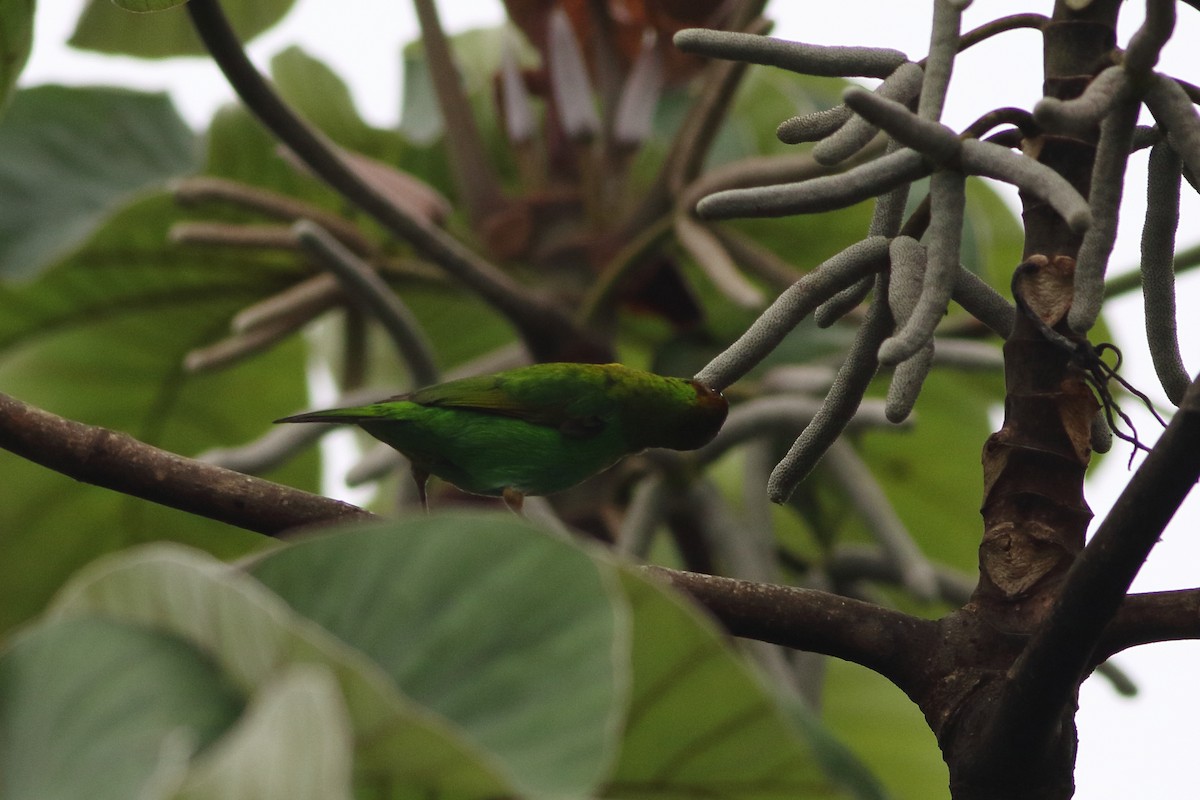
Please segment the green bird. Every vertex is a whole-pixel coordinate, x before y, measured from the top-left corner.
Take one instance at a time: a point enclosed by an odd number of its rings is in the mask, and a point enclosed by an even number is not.
[[[693,380],[666,377],[616,364],[546,363],[442,383],[369,405],[311,412],[283,418],[276,422],[353,423],[409,458],[423,506],[427,479],[433,474],[470,493],[502,497],[518,511],[525,495],[544,495],[570,488],[628,455],[652,447],[691,451],[711,441],[725,420],[729,405],[720,393]]]

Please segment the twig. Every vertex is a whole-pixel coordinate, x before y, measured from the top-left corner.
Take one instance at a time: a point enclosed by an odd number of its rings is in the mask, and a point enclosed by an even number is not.
[[[848,248],[820,265],[779,296],[731,346],[715,358],[696,375],[697,381],[721,391],[743,376],[776,347],[790,331],[822,302],[865,275],[886,267],[887,239],[881,236],[868,238]]]
[[[1081,95],[1067,100],[1051,97],[1043,97],[1034,107],[1034,119],[1045,129],[1056,132],[1068,133],[1079,136],[1091,136],[1095,127],[1117,103],[1128,99],[1131,90],[1129,74],[1125,67],[1117,65],[1105,69],[1092,79]]]
[[[1155,370],[1161,385],[1172,403],[1179,404],[1190,382],[1180,351],[1176,319],[1175,274],[1173,267],[1174,246],[1179,219],[1181,168],[1179,157],[1165,141],[1153,146],[1149,159],[1146,219],[1141,238],[1141,264],[1147,341]]]
[[[1057,602],[1013,666],[981,746],[1026,746],[1031,754],[1041,753],[1065,704],[1073,703],[1078,683],[1095,656],[1097,644],[1125,598],[1129,585],[1174,513],[1200,477],[1200,380],[1191,384],[1175,416],[1116,501],[1112,509],[1068,573]]]
[[[706,219],[722,219],[742,217],[774,217],[837,210],[880,195],[904,183],[910,183],[929,174],[932,170],[920,153],[905,149],[871,161],[838,175],[821,177],[794,183],[722,191],[708,196],[697,205],[697,215]]]
[[[300,527],[372,519],[374,515],[358,507],[217,467],[156,448],[122,433],[69,420],[31,406],[0,393],[0,447],[72,478],[239,527],[272,536]]]
[[[209,247],[230,247],[281,250],[295,250],[296,242],[286,225],[254,225],[218,222],[189,222],[174,223],[168,233],[168,240],[173,244]]]
[[[671,496],[670,488],[662,472],[655,472],[637,483],[621,524],[615,546],[618,553],[640,559],[645,558],[652,544],[653,536],[665,517],[667,504]]]
[[[294,284],[289,288],[245,308],[232,318],[231,327],[234,332],[242,333],[274,323],[283,318],[289,318],[299,315],[314,317],[336,306],[344,296],[336,277],[327,273],[323,273]],[[289,237],[295,245],[295,236],[289,230]]]
[[[929,53],[924,66],[925,77],[918,106],[917,115],[923,119],[933,121],[940,119],[955,59],[961,45],[960,32],[962,10],[969,4],[970,0],[935,0],[934,5]]]
[[[819,397],[811,397],[795,393],[763,396],[735,405],[718,435],[709,443],[693,454],[698,465],[710,464],[731,449],[761,437],[794,437],[809,424],[821,409],[822,401]],[[880,401],[867,399],[862,402],[846,425],[849,430],[877,427],[891,426]]]
[[[1180,156],[1188,171],[1194,176],[1200,176],[1200,120],[1190,98],[1176,82],[1165,76],[1154,74],[1149,77],[1144,100],[1159,126],[1166,131],[1171,145]]]
[[[943,317],[957,280],[965,204],[965,177],[962,173],[946,170],[940,170],[932,176],[930,187],[931,207],[931,220],[927,238],[929,243],[926,268],[919,298],[909,318],[896,334],[884,341],[878,352],[880,363],[894,365],[911,358],[931,341],[934,329]]]
[[[348,294],[358,300],[374,314],[391,338],[409,370],[416,385],[425,386],[438,382],[439,371],[435,363],[432,347],[415,317],[379,275],[324,230],[311,221],[301,220],[293,225],[293,231],[301,246],[337,277]]]
[[[202,372],[226,367],[243,359],[271,348],[306,325],[318,312],[311,309],[299,309],[294,315],[278,317],[272,321],[233,335],[209,345],[194,349],[184,356],[184,368],[190,372]]]
[[[468,100],[463,90],[462,83],[433,0],[413,0],[421,32],[421,37],[450,155],[448,159],[456,191],[471,220],[477,224],[504,205],[499,179],[488,158]]]
[[[888,302],[897,327],[903,327],[919,303],[926,265],[926,250],[915,238],[897,235],[890,243],[891,269]],[[889,386],[887,397],[887,416],[891,422],[900,422],[907,418],[911,412],[924,381],[933,363],[934,347],[932,338],[915,353],[898,364]]]
[[[837,131],[852,117],[852,111],[843,104],[831,108],[792,117],[780,123],[776,131],[777,139],[786,144],[799,144],[821,140]]]
[[[870,382],[878,368],[877,354],[879,346],[892,328],[891,314],[887,307],[887,275],[883,273],[876,278],[875,298],[819,411],[772,473],[768,486],[768,492],[773,502],[782,503],[789,497],[798,483],[808,475],[824,453],[841,434],[857,409]]]
[[[208,176],[198,176],[181,179],[172,185],[172,193],[177,202],[184,205],[192,205],[207,202],[223,202],[257,212],[266,216],[290,222],[302,219],[311,219],[327,229],[352,250],[361,256],[371,254],[375,248],[356,226],[344,218],[319,207],[269,190],[225,179]]]
[[[1136,74],[1143,75],[1149,73],[1157,63],[1162,49],[1173,33],[1176,20],[1174,0],[1148,0],[1146,4],[1146,16],[1142,25],[1131,37],[1124,53],[1124,63],[1127,69]]]
[[[951,298],[1003,339],[1008,339],[1016,317],[1016,307],[975,274],[960,265]]]
[[[1084,333],[1092,327],[1099,316],[1104,294],[1104,277],[1115,241],[1126,167],[1128,162],[1133,130],[1140,107],[1138,100],[1119,97],[1101,125],[1101,133],[1094,160],[1089,195],[1092,223],[1085,234],[1077,255],[1074,276],[1074,294],[1068,317],[1070,328],[1078,333]]]
[[[802,74],[831,77],[864,77],[885,78],[908,60],[906,54],[894,49],[866,47],[837,47],[806,44],[752,34],[698,28],[682,30],[675,34],[674,44],[684,52],[743,62],[777,67]]]
[[[840,129],[823,139],[812,150],[813,157],[819,163],[827,165],[837,164],[865,147],[879,132],[878,128],[860,116],[852,116]],[[920,93],[924,73],[917,64],[907,61],[870,93],[906,106]]]
[[[938,595],[936,575],[933,568],[902,522],[870,470],[849,444],[836,440],[826,451],[823,462],[850,500],[852,506],[864,519],[871,534],[900,571],[902,585],[919,600],[930,601]]]
[[[730,256],[714,233],[706,226],[700,223],[686,210],[681,210],[674,215],[674,228],[677,240],[691,256],[716,289],[737,306],[749,309],[761,308],[765,300],[762,291],[743,276]]]
[[[280,466],[318,440],[326,431],[319,425],[285,426],[271,428],[267,433],[253,441],[237,447],[211,449],[196,456],[196,460],[245,474],[257,475]]]
[[[1015,154],[1005,147],[973,139],[963,140],[960,154],[961,168],[968,174],[989,177],[1015,185],[1020,189],[1046,201],[1060,214],[1074,233],[1084,233],[1091,224],[1091,212],[1087,202],[1070,183],[1057,172],[1027,156]]]
[[[1126,596],[1112,621],[1105,630],[1092,661],[1102,660],[1131,647],[1167,641],[1200,639],[1200,588],[1132,594]]]

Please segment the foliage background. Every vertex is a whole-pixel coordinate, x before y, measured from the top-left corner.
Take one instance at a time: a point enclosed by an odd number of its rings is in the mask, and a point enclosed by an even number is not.
[[[1079,722],[1081,739],[1078,777],[1079,797],[1121,797],[1136,794],[1179,795],[1191,758],[1189,729],[1200,710],[1200,693],[1193,679],[1200,667],[1200,642],[1163,644],[1122,655],[1121,663],[1137,680],[1143,695],[1133,702],[1117,699],[1107,685],[1096,680],[1085,685]],[[349,84],[363,116],[379,125],[393,124],[401,90],[398,45],[416,34],[411,8],[390,0],[363,0],[339,5],[339,25],[328,25],[326,3],[302,0],[284,23],[254,42],[249,51],[262,68],[282,48],[297,43],[332,66]],[[40,8],[34,52],[21,84],[109,82],[151,88],[178,87],[173,96],[187,120],[197,126],[206,124],[215,106],[230,99],[229,91],[210,64],[198,61],[147,65],[63,51],[79,3],[57,0]],[[838,7],[839,13],[812,13],[808,3],[774,2],[767,11],[777,22],[774,35],[821,43],[851,43],[895,47],[919,56],[927,47],[929,13],[926,5],[854,0]],[[949,125],[962,125],[999,101],[1031,107],[1040,87],[1040,56],[1035,35],[1007,37],[974,49],[960,60],[944,118]],[[1134,586],[1139,590],[1167,589],[1190,585],[1182,573],[1200,561],[1200,544],[1193,532],[1200,526],[1200,503],[1194,498],[1186,504]],[[857,705],[845,707],[850,724],[873,720],[886,752],[897,752],[888,736],[929,735],[917,719],[910,719],[902,735],[877,713],[893,689],[881,680],[864,691],[858,669],[843,664],[831,674],[832,697],[854,697]],[[1146,352],[1139,351],[1140,300],[1134,295],[1116,301],[1108,316],[1126,356],[1126,377],[1143,388],[1155,385]],[[1126,213],[1112,262],[1116,268],[1136,261],[1144,156],[1131,162],[1126,194]],[[1194,80],[1200,75],[1200,54],[1187,44],[1200,40],[1200,15],[1181,7],[1179,29],[1163,60],[1165,69]],[[498,21],[503,13],[495,0],[442,3],[444,22],[451,32]],[[1122,458],[1107,459],[1092,477],[1089,500],[1098,518],[1103,515],[1126,475]],[[1179,332],[1188,365],[1200,364],[1200,318],[1184,313]],[[1007,0],[978,0],[966,15],[967,26],[1015,10]],[[1200,277],[1186,275],[1180,283],[1180,309],[1200,307]],[[1200,205],[1193,194],[1185,192],[1181,233],[1186,246],[1189,220],[1200,219]],[[1123,17],[1124,37],[1140,22],[1140,10],[1131,5]],[[1134,408],[1140,432],[1153,436],[1154,426]],[[1049,12],[1050,2],[1029,3],[1029,10]],[[996,98],[989,88],[1000,85],[1005,96]],[[1005,75],[1002,84],[995,81],[998,65]],[[839,692],[839,687],[853,684],[853,691]]]

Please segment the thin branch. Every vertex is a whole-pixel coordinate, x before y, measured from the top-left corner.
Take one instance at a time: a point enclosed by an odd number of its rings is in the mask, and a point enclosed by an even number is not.
[[[772,473],[768,486],[768,492],[772,501],[779,503],[786,501],[800,481],[808,475],[825,452],[842,433],[862,401],[865,392],[878,369],[877,353],[880,345],[893,327],[891,315],[887,305],[887,274],[883,273],[876,277],[875,298],[819,411]]]
[[[881,345],[878,355],[880,362],[886,365],[896,365],[911,358],[932,341],[933,331],[944,315],[957,281],[965,205],[965,175],[945,169],[935,172],[930,182],[931,220],[927,236],[928,242],[926,264],[919,298],[904,325]]]
[[[327,431],[320,425],[275,426],[257,439],[237,447],[215,448],[197,455],[196,460],[246,474],[259,475],[284,464],[321,438]]]
[[[832,656],[863,665],[885,676],[902,689],[911,689],[924,680],[921,673],[922,653],[931,651],[937,632],[937,623],[878,606],[816,590],[766,584],[649,566],[646,571],[667,581],[709,610],[733,635]]]
[[[482,297],[515,325],[529,346],[539,354],[553,357],[571,344],[584,342],[583,336],[564,313],[461,244],[450,235],[404,212],[361,178],[325,139],[310,128],[281,100],[252,65],[233,32],[217,0],[192,0],[186,7],[198,34],[240,98],[262,123],[326,183]]]
[[[290,316],[279,316],[271,321],[232,335],[209,345],[194,349],[185,355],[183,367],[190,372],[201,372],[224,368],[243,359],[267,350],[298,331],[311,321],[321,310],[302,307]]]
[[[457,192],[471,220],[477,224],[504,205],[499,179],[488,158],[446,36],[439,19],[434,0],[414,0],[426,59],[443,124],[445,138],[450,156],[448,160]]]
[[[79,481],[86,482],[252,531],[274,536],[299,527],[372,519],[374,515],[358,507],[207,464],[156,448],[122,433],[69,420],[31,406],[0,393],[0,447]]]
[[[1097,644],[1124,601],[1130,584],[1166,526],[1200,476],[1200,379],[1191,384],[1177,413],[1115,503],[1112,509],[1067,574],[1058,602],[1009,671],[1009,677],[982,745],[986,749],[1020,743],[1032,753],[1041,753],[1043,743],[1057,734],[1052,731],[1065,704],[1072,703],[1079,681],[1093,661]]]
[[[833,134],[851,119],[853,112],[843,104],[831,108],[792,117],[780,123],[776,131],[777,139],[786,144],[798,144],[817,141]]]
[[[345,296],[336,278],[328,273],[322,273],[299,282],[286,289],[242,309],[231,320],[231,329],[237,333],[242,333],[299,315],[314,317],[338,305]],[[289,230],[289,236],[295,245],[295,238]]]
[[[933,567],[907,529],[868,466],[846,441],[836,441],[828,449],[822,462],[846,494],[857,513],[864,519],[871,534],[900,572],[902,586],[919,600],[932,601],[938,594],[937,580]]]
[[[743,376],[776,347],[789,332],[821,303],[862,276],[883,269],[886,265],[888,243],[886,237],[879,236],[866,239],[850,247],[821,264],[780,295],[730,347],[716,357],[697,374],[696,379],[707,386],[722,390]]]
[[[962,10],[969,4],[970,0],[935,0],[934,5],[929,53],[924,66],[925,77],[918,106],[918,115],[923,119],[933,121],[940,119],[955,59],[961,47],[960,32]]]
[[[1071,329],[1081,334],[1091,329],[1099,316],[1104,294],[1104,277],[1116,238],[1118,219],[1133,132],[1140,107],[1140,101],[1118,95],[1113,106],[1101,125],[1101,132],[1095,155],[1090,186],[1089,201],[1093,222],[1085,234],[1077,255],[1074,276],[1074,294],[1068,317]]]
[[[292,229],[302,248],[336,276],[347,293],[361,302],[377,319],[389,335],[409,370],[416,386],[426,386],[437,382],[439,375],[432,347],[419,323],[408,308],[380,276],[316,223],[302,219],[293,225]]]
[[[896,326],[903,328],[919,302],[927,261],[925,248],[913,237],[897,236],[890,242],[891,270],[888,301]],[[890,421],[899,422],[907,418],[911,412],[926,377],[933,363],[934,348],[932,337],[917,352],[897,365],[888,390],[887,399],[887,414]],[[957,277],[957,268],[950,277],[952,283]]]
[[[1129,72],[1120,65],[1107,68],[1094,77],[1080,96],[1069,99],[1044,97],[1035,105],[1033,115],[1036,122],[1044,128],[1052,131],[1090,137],[1095,127],[1120,100],[1127,99],[1131,89]]]
[[[885,78],[909,59],[903,52],[889,48],[821,46],[788,41],[754,34],[697,28],[682,30],[675,34],[674,43],[683,52],[743,62],[777,67],[802,74],[832,77],[862,77]]]
[[[724,219],[742,217],[775,217],[837,210],[880,195],[904,183],[910,183],[928,175],[932,170],[921,154],[909,149],[904,149],[858,166],[842,174],[795,182],[744,189],[731,189],[707,196],[697,205],[696,212],[703,219]]]
[[[1146,0],[1146,15],[1143,25],[1131,37],[1124,53],[1124,63],[1129,70],[1139,75],[1149,73],[1157,63],[1162,49],[1173,33],[1176,20],[1175,9],[1175,0]]]
[[[1179,217],[1181,166],[1179,157],[1165,141],[1153,146],[1149,160],[1146,216],[1141,239],[1143,290],[1147,341],[1157,376],[1170,401],[1178,405],[1191,381],[1182,360],[1178,337],[1173,256]]]
[[[819,163],[827,165],[837,164],[861,150],[879,133],[879,128],[859,115],[850,117],[842,127],[818,143],[812,150],[813,157]],[[924,74],[920,67],[912,62],[906,62],[871,92],[879,97],[907,106],[920,92]],[[847,102],[846,107],[854,108]]]
[[[794,437],[808,425],[821,409],[821,398],[795,393],[761,396],[735,405],[717,436],[709,443],[695,452],[693,456],[699,465],[707,465],[733,448],[762,437]],[[846,426],[850,430],[878,427],[896,428],[888,421],[881,401],[866,399],[856,410]]]
[[[180,205],[189,206],[207,202],[221,202],[237,206],[273,218],[291,222],[301,219],[311,219],[329,231],[361,257],[368,255],[376,249],[357,226],[342,217],[309,203],[262,188],[211,176],[198,176],[181,179],[172,185],[172,195]]]
[[[1200,588],[1171,591],[1131,594],[1126,597],[1116,615],[1105,631],[1093,657],[1093,661],[1102,660],[1131,647],[1167,641],[1200,639]]]

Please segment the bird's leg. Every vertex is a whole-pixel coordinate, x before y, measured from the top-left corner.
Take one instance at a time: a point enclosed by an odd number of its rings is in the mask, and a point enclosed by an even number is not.
[[[501,494],[507,507],[519,516],[521,516],[522,512],[524,497],[523,493],[511,487],[506,487]]]
[[[416,485],[421,506],[424,512],[428,512],[427,496],[426,489],[430,473],[413,464],[411,467],[411,473]]]

